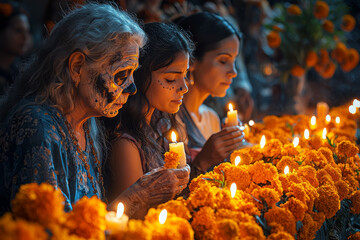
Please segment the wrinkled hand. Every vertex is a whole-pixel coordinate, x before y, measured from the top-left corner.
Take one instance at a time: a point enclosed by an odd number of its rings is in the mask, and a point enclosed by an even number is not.
[[[195,159],[197,165],[204,171],[211,166],[221,163],[224,159],[230,155],[234,150],[239,149],[242,145],[244,136],[242,131],[241,131],[239,126],[234,126],[232,127],[228,127],[223,129],[219,132],[212,135],[206,142],[201,151]]]
[[[115,200],[116,204],[120,201],[122,201],[126,207],[125,211],[127,215],[131,216],[135,213],[140,210],[146,210],[159,204],[163,203],[172,199],[182,191],[187,185],[189,180],[190,168],[187,164],[184,168],[174,169],[167,169],[162,167],[160,168],[154,169],[144,175],[136,182],[127,189]],[[115,203],[110,204],[115,206]],[[114,207],[109,206],[110,209]]]

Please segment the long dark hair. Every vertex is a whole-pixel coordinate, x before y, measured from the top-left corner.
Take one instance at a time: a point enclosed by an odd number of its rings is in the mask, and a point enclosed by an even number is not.
[[[164,150],[162,146],[162,141],[167,134],[169,130],[159,131],[159,126],[165,123],[173,129],[178,129],[178,125],[174,114],[170,114],[155,110],[152,116],[150,127],[147,123],[145,117],[149,111],[150,107],[149,100],[145,97],[152,80],[151,75],[152,72],[170,65],[176,58],[179,53],[185,52],[192,56],[193,44],[187,34],[174,24],[158,23],[149,23],[145,25],[144,30],[147,35],[148,41],[144,48],[140,52],[139,63],[140,67],[134,74],[134,80],[138,91],[135,95],[130,97],[128,101],[124,106],[116,117],[112,119],[104,119],[109,133],[109,139],[113,140],[125,132],[129,134],[141,143],[142,150],[144,151],[147,159],[154,159],[158,162],[146,162],[145,172],[153,168],[162,165],[162,155]]]
[[[207,12],[200,12],[189,16],[180,18],[174,21],[176,24],[181,27],[190,34],[194,43],[196,47],[194,53],[194,58],[200,61],[206,52],[217,49],[220,41],[234,35],[241,41],[241,36],[239,32],[224,18],[219,15],[213,13]]]

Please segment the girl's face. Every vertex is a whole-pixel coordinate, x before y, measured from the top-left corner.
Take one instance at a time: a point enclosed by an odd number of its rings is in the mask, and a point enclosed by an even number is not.
[[[185,80],[186,75],[189,67],[189,54],[184,52],[180,52],[175,59],[169,66],[156,70],[151,73],[151,78],[152,80],[148,89],[145,95],[149,101],[150,107],[158,110],[169,113],[176,113],[182,103],[183,96],[188,90]]]
[[[222,40],[218,43],[219,47],[217,49],[206,52],[201,60],[196,60],[190,69],[193,75],[194,79],[194,84],[202,91],[204,91],[209,94],[216,97],[221,97],[225,96],[227,89],[229,88],[233,78],[236,77],[237,73],[235,69],[235,60],[238,54],[240,42],[236,36],[234,35],[229,37]]]

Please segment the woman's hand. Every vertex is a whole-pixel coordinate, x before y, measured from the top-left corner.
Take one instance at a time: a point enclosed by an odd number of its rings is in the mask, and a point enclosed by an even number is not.
[[[180,193],[188,185],[190,170],[190,168],[187,164],[184,168],[176,169],[157,168],[145,174],[126,190],[120,194],[120,196],[108,206],[109,209],[114,210],[120,201],[124,203],[125,207],[125,213],[131,217],[136,216],[134,217],[140,218],[144,216],[149,208],[153,207],[170,200]]]
[[[194,160],[194,164],[204,171],[210,167],[219,164],[235,150],[241,148],[243,141],[244,136],[239,126],[233,126],[231,127],[227,127],[223,129],[219,132],[214,134],[208,139],[200,152]]]

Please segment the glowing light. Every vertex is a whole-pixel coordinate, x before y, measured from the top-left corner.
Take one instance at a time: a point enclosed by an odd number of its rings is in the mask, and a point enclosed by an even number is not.
[[[331,117],[332,116],[328,115],[326,117],[326,121],[328,124],[331,120]]]
[[[355,114],[356,112],[356,107],[354,105],[350,105],[349,107],[349,111],[351,114]]]
[[[289,167],[287,165],[284,169],[284,173],[285,175],[289,173]]]
[[[316,118],[317,117],[313,116],[311,118],[311,125],[313,125],[313,127],[316,123]]]
[[[234,197],[236,194],[237,187],[235,183],[232,183],[230,189],[232,199],[233,197],[234,199]]]
[[[293,144],[295,148],[298,146],[299,142],[299,137],[295,137],[293,141]]]
[[[260,144],[260,148],[263,148],[265,146],[266,142],[266,139],[264,134],[261,138]]]
[[[229,109],[231,113],[233,111],[233,107],[231,103],[229,103]]]
[[[354,99],[353,104],[356,108],[360,108],[360,101],[358,99]]]
[[[176,133],[173,131],[172,130],[171,137],[172,142],[175,142],[176,144],[177,138]]]
[[[117,207],[117,211],[116,216],[117,218],[121,218],[124,213],[124,204],[121,202],[120,202]]]
[[[309,139],[309,131],[310,130],[306,129],[304,131],[304,137],[305,139]]]
[[[324,128],[322,134],[322,138],[325,139],[326,139],[327,130],[328,129]]]
[[[340,122],[340,117],[338,115],[335,120],[335,121],[338,125]]]
[[[167,211],[168,210],[164,209],[160,212],[159,217],[159,222],[160,224],[164,224],[166,220],[167,216]]]
[[[235,159],[235,163],[234,161],[235,165],[235,166],[239,166],[238,165],[241,161],[240,155],[239,157],[238,155]]]
[[[253,120],[250,120],[249,122],[249,126],[253,126],[255,124]]]

